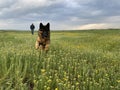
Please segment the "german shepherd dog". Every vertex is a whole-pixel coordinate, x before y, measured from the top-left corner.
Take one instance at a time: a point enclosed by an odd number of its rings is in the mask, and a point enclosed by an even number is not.
[[[50,25],[48,22],[47,25],[42,25],[44,24],[40,23],[38,32],[38,36],[35,44],[35,48],[38,49],[42,50],[46,52],[49,50],[50,40]]]

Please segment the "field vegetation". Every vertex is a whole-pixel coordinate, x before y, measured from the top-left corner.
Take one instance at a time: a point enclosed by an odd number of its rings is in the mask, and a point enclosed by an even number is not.
[[[39,50],[35,50],[35,43],[37,36],[37,32],[33,35],[32,36],[30,32],[20,31],[0,31],[0,90],[120,90],[120,30],[90,30],[86,31],[52,31],[51,34],[51,43],[49,52],[47,54]]]

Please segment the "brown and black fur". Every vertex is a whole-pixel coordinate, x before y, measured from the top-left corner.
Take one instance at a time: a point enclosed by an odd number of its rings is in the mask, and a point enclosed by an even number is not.
[[[50,42],[50,25],[48,22],[47,25],[43,25],[41,22],[39,28],[38,32],[38,36],[35,44],[35,48],[38,49],[43,50],[47,52],[49,50]]]

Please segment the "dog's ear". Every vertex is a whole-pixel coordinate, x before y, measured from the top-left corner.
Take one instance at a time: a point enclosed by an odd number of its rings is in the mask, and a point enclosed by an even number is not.
[[[46,23],[48,24],[46,26],[49,31],[50,29],[50,23]]]
[[[41,23],[40,22],[39,29],[42,29],[43,28],[43,24]]]

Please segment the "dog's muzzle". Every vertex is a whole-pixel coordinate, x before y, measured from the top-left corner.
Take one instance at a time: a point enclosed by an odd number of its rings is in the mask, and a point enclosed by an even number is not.
[[[48,36],[48,32],[43,32],[42,34],[42,38],[45,38],[43,37],[47,38]]]

